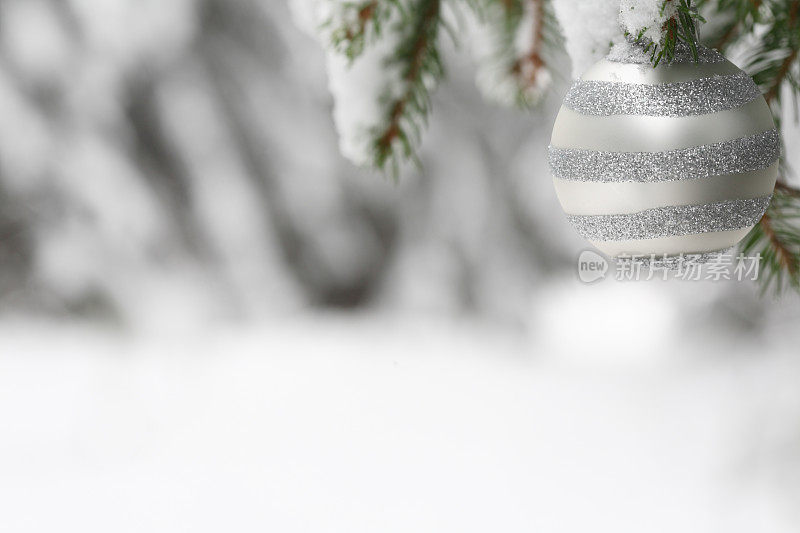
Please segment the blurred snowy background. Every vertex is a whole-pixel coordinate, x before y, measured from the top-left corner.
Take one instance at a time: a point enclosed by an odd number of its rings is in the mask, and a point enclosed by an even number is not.
[[[474,88],[475,65],[450,43],[447,81],[437,90],[420,169],[406,169],[398,183],[353,167],[339,155],[322,50],[294,22],[283,0],[5,0],[0,9],[0,531],[252,531],[375,532],[444,531],[784,532],[800,528],[800,342],[798,297],[760,298],[753,283],[578,282],[575,264],[585,245],[569,228],[552,191],[545,156],[552,120],[569,80],[569,59],[543,107],[531,113],[491,106]],[[787,147],[799,139],[787,131]]]

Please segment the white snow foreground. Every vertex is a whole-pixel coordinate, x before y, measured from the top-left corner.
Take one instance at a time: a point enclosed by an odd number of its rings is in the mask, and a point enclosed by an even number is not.
[[[797,531],[791,503],[796,496],[797,462],[796,437],[798,364],[780,355],[762,354],[758,357],[694,360],[674,354],[673,362],[572,367],[538,352],[535,341],[492,327],[424,319],[318,317],[183,336],[130,339],[69,327],[0,325],[0,530],[12,532],[256,531],[437,532],[708,532]]]

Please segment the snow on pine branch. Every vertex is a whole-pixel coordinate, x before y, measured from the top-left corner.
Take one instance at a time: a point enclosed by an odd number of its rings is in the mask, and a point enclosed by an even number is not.
[[[334,101],[333,113],[343,155],[357,165],[396,169],[400,160],[414,158],[430,107],[429,95],[444,74],[438,46],[444,0],[290,0],[294,21],[318,41],[325,51],[329,85]],[[474,0],[467,3],[478,13],[468,33],[470,43],[478,58],[477,82],[486,98],[506,104],[536,102],[548,88],[551,81],[544,54],[548,27],[547,13],[552,10],[562,29],[567,51],[572,59],[574,77],[578,76],[607,53],[611,46],[622,41],[624,31],[659,41],[665,23],[685,0]]]
[[[697,23],[706,21],[699,13],[697,7],[692,5],[692,0],[622,0],[620,8],[620,25],[629,38],[636,40],[644,45],[644,51],[650,53],[650,59],[655,66],[661,61],[672,62],[680,49],[689,50],[696,62],[698,58],[698,42]]]
[[[619,9],[620,13],[620,24],[623,30],[636,37],[646,39],[658,44],[662,38],[663,29],[666,22],[677,15],[679,0],[621,0]]]
[[[317,39],[325,50],[329,84],[334,100],[334,119],[339,135],[341,153],[357,165],[383,168],[388,164],[396,168],[400,158],[412,158],[420,140],[420,129],[429,109],[428,93],[436,87],[443,72],[436,47],[440,13],[440,0],[368,0],[357,2],[346,0],[289,0],[295,23]]]
[[[567,49],[573,64],[573,77],[578,77],[590,66],[604,56],[612,46],[621,42],[625,34],[654,43],[650,49],[656,62],[663,54],[668,62],[672,59],[677,41],[684,41],[694,50],[694,22],[702,19],[689,0],[552,0],[556,16],[563,30]]]
[[[322,16],[323,23],[320,29],[323,40],[331,45],[335,51],[353,60],[361,54],[367,46],[380,38],[384,27],[391,19],[394,11],[403,7],[399,0],[366,0],[356,1],[349,0],[341,2],[328,2],[322,5],[327,8],[327,12]]]
[[[605,55],[613,44],[621,41],[623,36],[619,21],[619,12],[620,4],[619,0],[552,0],[556,18],[563,31],[566,49],[572,61],[572,74],[576,79],[587,69]],[[641,0],[642,4],[659,0]]]
[[[320,42],[325,52],[329,87],[334,100],[333,116],[339,137],[340,150],[344,156],[357,165],[367,165],[370,161],[370,142],[368,133],[382,118],[380,100],[386,86],[399,82],[399,74],[384,71],[384,60],[391,51],[397,39],[384,38],[361,50],[358,56],[340,53],[333,41],[335,32],[346,25],[350,2],[319,0],[289,0],[294,22],[304,31]]]
[[[478,63],[476,82],[486,99],[505,105],[521,104],[526,105],[538,102],[550,86],[552,79],[545,60],[546,0],[487,0],[469,30],[469,42]]]

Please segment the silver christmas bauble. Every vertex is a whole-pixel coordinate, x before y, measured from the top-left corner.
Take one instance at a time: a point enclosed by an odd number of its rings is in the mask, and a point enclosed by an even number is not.
[[[750,77],[714,50],[702,48],[696,63],[687,50],[679,51],[674,62],[653,68],[647,56],[638,45],[627,43],[616,46],[608,56],[594,65],[571,86],[554,124],[549,156],[557,196],[572,225],[593,245],[609,256],[677,256],[688,254],[711,256],[737,244],[761,218],[768,206],[777,176],[780,141],[769,107]]]

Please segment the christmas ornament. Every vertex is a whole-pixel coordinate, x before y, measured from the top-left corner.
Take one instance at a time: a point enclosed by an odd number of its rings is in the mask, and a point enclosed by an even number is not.
[[[637,43],[621,43],[571,86],[554,124],[549,155],[556,193],[570,223],[593,245],[611,257],[672,257],[689,254],[705,260],[731,248],[751,230],[767,209],[777,176],[780,140],[768,106],[751,78],[713,49],[699,48],[697,63],[687,48],[677,50],[674,62],[653,67],[649,56]]]

